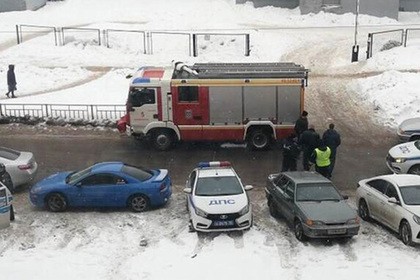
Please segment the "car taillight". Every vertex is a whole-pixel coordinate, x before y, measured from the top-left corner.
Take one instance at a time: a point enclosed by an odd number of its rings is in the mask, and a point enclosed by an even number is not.
[[[26,164],[24,165],[20,165],[17,167],[21,170],[27,170],[32,168],[32,165],[30,164]]]
[[[163,183],[162,183],[159,188],[160,193],[161,192],[165,190],[166,189],[166,185]]]

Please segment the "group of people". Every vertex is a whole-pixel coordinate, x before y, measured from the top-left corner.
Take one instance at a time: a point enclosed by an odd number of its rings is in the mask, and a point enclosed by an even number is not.
[[[330,123],[328,129],[323,134],[321,139],[320,135],[315,131],[314,125],[308,123],[308,111],[303,111],[299,119],[296,121],[294,129],[295,133],[291,134],[285,141],[283,145],[283,156],[282,171],[297,171],[297,161],[302,151],[303,157],[302,161],[303,165],[303,170],[309,171],[312,165],[315,165],[315,171],[330,179],[335,165],[335,161],[338,147],[341,143],[341,139],[340,134],[336,131],[333,123]]]

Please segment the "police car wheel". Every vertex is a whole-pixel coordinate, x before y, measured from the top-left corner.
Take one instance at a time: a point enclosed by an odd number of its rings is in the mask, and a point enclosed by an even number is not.
[[[269,212],[271,216],[276,218],[277,216],[278,218],[278,213],[277,209],[276,209],[274,204],[271,199],[268,202]]]
[[[10,210],[10,221],[14,221],[15,220],[15,216],[14,212],[13,205],[11,205]]]
[[[413,166],[409,169],[408,174],[411,174],[420,175],[420,165],[415,165]]]
[[[132,211],[137,212],[141,212],[146,211],[149,207],[149,201],[147,197],[143,195],[133,195],[129,200],[129,207]]]

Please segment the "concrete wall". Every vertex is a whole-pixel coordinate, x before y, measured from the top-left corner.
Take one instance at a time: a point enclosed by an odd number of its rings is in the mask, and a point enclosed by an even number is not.
[[[400,0],[400,7],[399,5],[400,11],[420,11],[420,0]]]
[[[0,12],[18,11],[29,10],[34,10],[38,9],[46,4],[47,0],[0,0]]]
[[[272,6],[277,7],[293,9],[298,7],[299,5],[299,0],[236,0],[237,5],[238,4],[243,4],[247,2],[253,2],[254,7]]]
[[[360,0],[360,14],[366,14],[379,17],[387,17],[391,18],[398,19],[399,1],[401,0]],[[339,14],[348,13],[355,13],[356,9],[356,0],[341,0],[340,5],[332,6],[327,5],[323,5],[324,0],[300,0],[300,8],[302,14],[313,13],[317,13],[321,11],[326,11]],[[332,1],[325,1],[330,3]]]

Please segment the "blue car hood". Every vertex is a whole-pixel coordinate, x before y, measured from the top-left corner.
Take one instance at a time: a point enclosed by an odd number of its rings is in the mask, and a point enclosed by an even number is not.
[[[309,219],[321,221],[329,223],[336,223],[345,222],[350,219],[356,219],[356,212],[343,200],[338,202],[334,201],[312,202],[297,202],[296,204],[305,214]]]
[[[65,179],[71,172],[60,172],[51,175],[48,177],[38,182],[34,187],[37,188],[42,187],[40,188],[56,187],[62,185],[66,185],[65,180]]]

